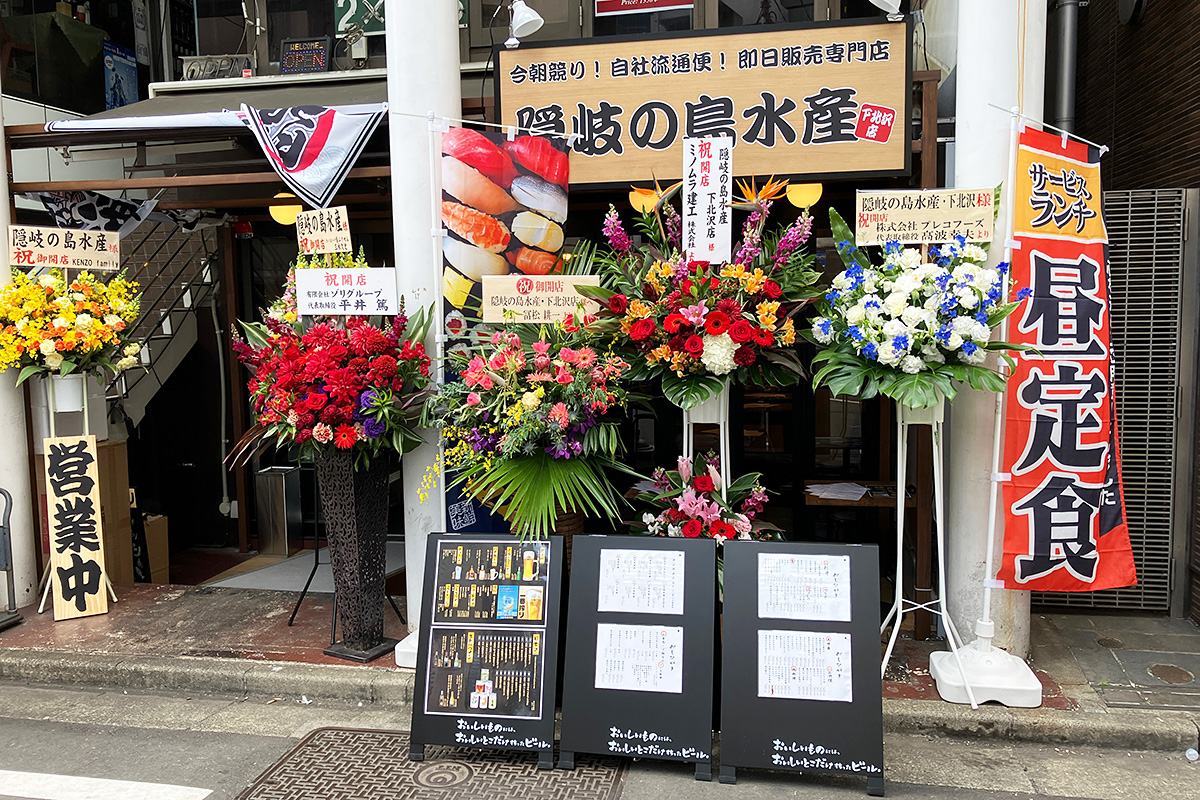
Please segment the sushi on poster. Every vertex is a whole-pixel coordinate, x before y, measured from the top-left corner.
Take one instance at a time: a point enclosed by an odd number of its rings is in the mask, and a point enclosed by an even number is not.
[[[524,135],[510,139],[503,133],[486,133],[467,128],[451,128],[442,135],[442,222],[446,232],[443,241],[443,290],[445,323],[450,338],[460,338],[467,332],[468,320],[478,319],[482,276],[515,274],[546,275],[557,268],[563,243],[569,180],[568,144],[564,137]]]

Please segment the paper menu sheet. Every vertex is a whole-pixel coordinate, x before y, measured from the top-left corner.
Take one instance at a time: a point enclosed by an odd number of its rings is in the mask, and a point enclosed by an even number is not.
[[[776,630],[758,630],[758,696],[764,698],[776,698],[852,702],[851,638],[850,634]]]
[[[595,688],[682,694],[683,628],[657,625],[625,625],[601,623],[597,627]]]
[[[683,615],[685,552],[669,550],[602,549],[600,560],[598,611],[679,615]]]
[[[758,615],[760,619],[785,619],[851,622],[850,577],[850,556],[812,555],[789,553],[758,553]]]

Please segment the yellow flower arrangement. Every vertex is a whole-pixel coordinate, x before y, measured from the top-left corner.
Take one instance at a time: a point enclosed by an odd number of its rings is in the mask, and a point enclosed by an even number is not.
[[[18,384],[35,374],[109,371],[115,374],[138,364],[139,344],[127,342],[123,334],[132,327],[140,312],[140,296],[137,283],[125,279],[123,273],[106,283],[87,272],[80,273],[68,285],[62,270],[51,270],[40,277],[13,269],[11,282],[0,288],[0,372],[19,367]]]

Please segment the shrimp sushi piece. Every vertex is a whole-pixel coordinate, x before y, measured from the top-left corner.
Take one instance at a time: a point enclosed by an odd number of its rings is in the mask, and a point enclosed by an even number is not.
[[[559,259],[555,254],[523,247],[516,252],[508,254],[508,258],[519,271],[526,274],[541,275],[549,274],[557,264]]]
[[[484,135],[472,129],[460,127],[450,129],[442,135],[442,152],[472,167],[503,188],[507,188],[517,173],[509,155]]]
[[[503,257],[458,240],[448,237],[443,240],[443,253],[446,261],[464,276],[472,281],[478,281],[485,275],[497,275],[509,273],[508,264]]]
[[[554,184],[567,188],[569,179],[569,161],[567,153],[555,147],[549,139],[539,136],[525,135],[504,143],[503,148],[512,159],[527,170]]]
[[[555,252],[561,249],[564,237],[562,228],[556,223],[534,212],[525,211],[516,215],[511,224],[512,233],[518,240],[527,245],[548,251]]]
[[[563,188],[557,185],[533,176],[519,176],[512,181],[512,197],[530,210],[536,211],[558,223],[565,223],[567,215],[567,195]]]
[[[521,209],[520,205],[506,192],[486,177],[473,168],[450,156],[443,156],[442,161],[442,180],[443,190],[463,204],[488,214],[497,215]]]
[[[499,253],[506,249],[511,238],[510,233],[503,223],[493,217],[461,204],[442,201],[442,218],[447,227],[461,238],[482,249],[494,253]]]

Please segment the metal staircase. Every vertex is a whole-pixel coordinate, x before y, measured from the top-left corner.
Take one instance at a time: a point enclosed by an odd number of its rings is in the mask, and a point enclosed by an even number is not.
[[[196,311],[211,300],[216,287],[215,256],[218,248],[215,230],[206,228],[191,233],[172,223],[145,223],[123,240],[133,245],[121,264],[129,279],[141,283],[142,299],[140,314],[129,339],[141,345],[142,368],[132,368],[120,374],[107,386],[105,395],[110,411],[118,404],[123,405],[125,414],[136,424],[143,418],[147,405],[197,341]]]

